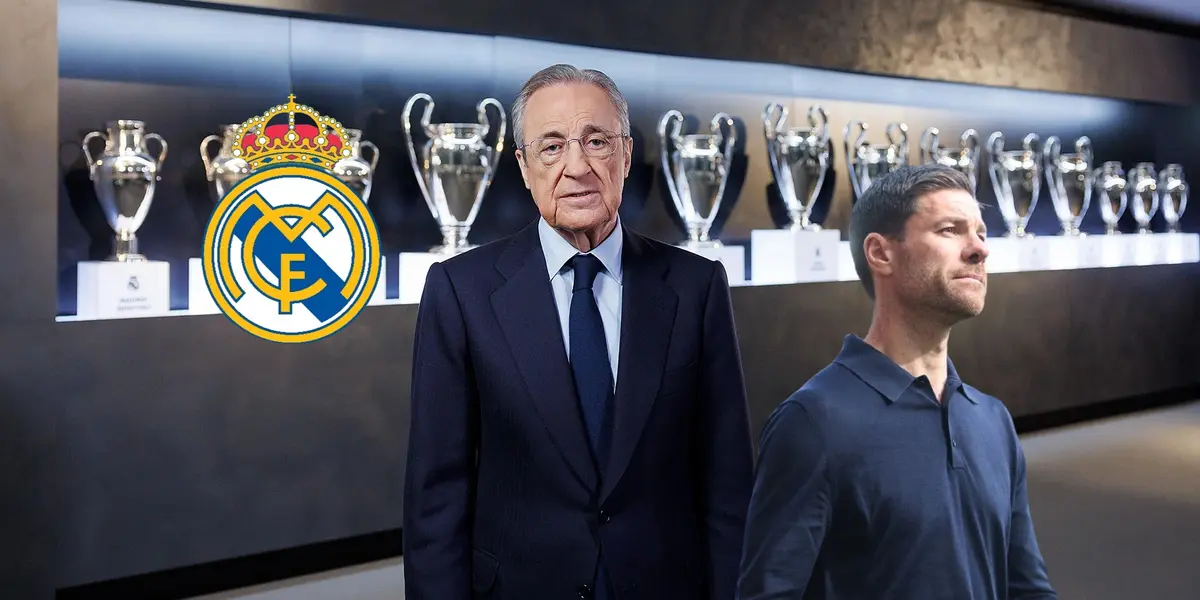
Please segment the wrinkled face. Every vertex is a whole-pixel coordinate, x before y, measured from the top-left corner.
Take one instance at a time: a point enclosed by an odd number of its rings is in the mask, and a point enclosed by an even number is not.
[[[986,244],[986,230],[978,203],[971,193],[960,190],[941,190],[919,198],[917,211],[906,223],[904,239],[887,243],[892,272],[890,278],[894,296],[910,310],[942,316],[950,324],[980,314],[985,304],[987,281],[985,262],[988,252]]]
[[[628,176],[631,162],[632,139],[621,136],[621,126],[616,108],[602,89],[591,84],[561,84],[544,87],[531,95],[526,106],[523,124],[525,147],[516,151],[523,178],[543,218],[553,227],[575,232],[585,232],[604,228],[615,221],[622,197],[624,179]]]

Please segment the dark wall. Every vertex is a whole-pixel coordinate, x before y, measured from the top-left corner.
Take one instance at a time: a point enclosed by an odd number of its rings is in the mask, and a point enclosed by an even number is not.
[[[531,38],[587,46],[676,55],[810,66],[838,70],[1165,102],[1193,103],[1200,99],[1200,77],[1191,58],[1200,54],[1200,40],[1078,18],[1029,8],[1052,2],[971,0],[682,0],[596,3],[585,0],[531,0],[514,11],[508,3],[471,0],[413,0],[402,2],[363,0],[216,0],[212,2],[176,1],[185,4],[212,4],[308,14],[336,14],[343,18],[394,23],[406,27]]]
[[[0,132],[5,134],[0,196],[15,216],[2,239],[0,315],[0,591],[13,598],[47,599],[57,588],[394,528],[400,521],[413,306],[372,307],[338,336],[303,346],[276,346],[237,332],[218,316],[56,324],[54,315],[72,309],[73,262],[106,250],[108,233],[96,222],[77,147],[83,134],[113,118],[141,118],[171,143],[163,185],[141,235],[145,252],[174,262],[176,303],[185,298],[183,260],[196,254],[207,209],[197,147],[219,123],[241,121],[291,92],[351,126],[363,127],[384,153],[371,205],[390,251],[433,245],[437,232],[413,186],[397,115],[407,96],[422,90],[437,99],[436,120],[465,119],[483,94],[509,104],[523,78],[546,63],[561,60],[600,67],[616,77],[633,104],[638,160],[622,214],[632,226],[667,240],[678,234],[664,208],[652,125],[671,107],[705,120],[717,109],[737,115],[744,151],[723,234],[734,241],[771,224],[759,113],[766,101],[787,101],[797,115],[818,99],[830,112],[837,154],[829,209],[831,224],[843,228],[847,198],[839,131],[849,119],[908,121],[914,141],[924,127],[1002,129],[1014,140],[1026,133],[1093,136],[1099,159],[1180,161],[1197,174],[1197,109],[813,70],[607,53],[507,38],[453,37],[375,27],[102,0],[34,4],[0,22]],[[785,0],[714,6],[681,3],[650,8],[534,2],[515,12],[490,2],[331,2],[271,6],[305,11],[321,7],[355,20],[374,18],[426,27],[533,37],[676,54],[780,62],[1159,101],[1194,102],[1196,73],[1177,69],[1196,42],[988,4],[892,0],[817,3],[802,16]],[[965,375],[1024,414],[1186,385],[1200,372],[1194,265],[996,276],[985,316],[960,328],[952,342],[956,359]],[[855,283],[741,288],[733,292],[756,420],[832,356],[841,335],[865,329],[868,309]],[[533,217],[509,158],[479,219],[475,240],[496,239]],[[1048,203],[1038,211],[1034,229],[1052,227]],[[1096,65],[1112,65],[1111,76],[1099,76]]]

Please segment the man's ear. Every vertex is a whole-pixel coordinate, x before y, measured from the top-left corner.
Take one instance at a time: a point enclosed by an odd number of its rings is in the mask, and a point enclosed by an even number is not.
[[[864,256],[872,272],[881,276],[889,276],[895,271],[895,249],[892,241],[877,233],[869,233],[864,240]]]
[[[632,135],[624,140],[625,145],[624,160],[624,167],[623,169],[624,173],[623,178],[627,178],[629,175],[631,167],[633,140]]]
[[[519,166],[520,170],[526,189],[530,189],[529,176],[527,169],[527,167],[522,150],[518,149],[514,153]]]

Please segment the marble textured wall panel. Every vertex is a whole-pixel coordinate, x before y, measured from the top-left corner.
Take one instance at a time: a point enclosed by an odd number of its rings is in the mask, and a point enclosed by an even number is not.
[[[585,0],[529,0],[513,11],[505,4],[475,0],[425,0],[393,3],[380,0],[214,0],[207,3],[392,23],[410,27],[521,37],[590,46],[677,55],[781,63],[851,71],[1175,103],[1200,102],[1200,67],[1187,58],[1200,56],[1200,39],[1193,39],[986,0],[738,0],[661,0],[652,3],[596,2]]]

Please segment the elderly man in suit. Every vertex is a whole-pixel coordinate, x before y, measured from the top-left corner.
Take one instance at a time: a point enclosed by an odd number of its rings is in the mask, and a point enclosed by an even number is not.
[[[418,315],[413,362],[411,432],[405,493],[404,554],[408,600],[465,600],[473,598],[520,600],[733,600],[746,515],[753,479],[753,451],[743,375],[726,274],[719,264],[624,228],[618,214],[632,149],[627,103],[612,80],[601,72],[557,64],[530,77],[512,107],[517,162],[541,216],[514,235],[438,263],[429,270]]]

